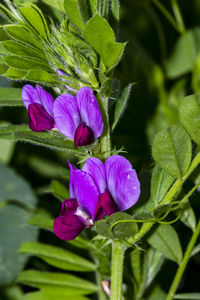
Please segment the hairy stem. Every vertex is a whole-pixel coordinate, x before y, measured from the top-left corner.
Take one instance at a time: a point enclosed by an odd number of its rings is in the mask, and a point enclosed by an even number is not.
[[[108,158],[110,155],[111,148],[110,131],[109,121],[108,106],[108,97],[103,97],[105,98],[101,98],[102,112],[103,115],[104,129],[103,133],[101,137],[101,151],[105,158]]]
[[[193,172],[200,162],[200,154],[199,152],[193,160],[187,172],[184,176],[183,178],[177,179],[171,188],[161,202],[161,205],[170,203],[173,199],[173,198],[183,184],[190,175]],[[139,241],[152,227],[155,223],[151,222],[147,222],[142,226],[140,230],[135,236],[130,238],[128,241],[130,244],[135,243]]]
[[[121,242],[117,240],[113,240],[112,249],[112,262],[111,281],[111,293],[110,300],[121,300],[122,298],[122,291],[123,271],[123,266],[124,252],[124,248]]]
[[[193,234],[186,251],[184,255],[183,259],[176,273],[175,277],[173,281],[170,289],[166,298],[166,300],[172,300],[177,289],[180,281],[187,265],[189,259],[192,251],[195,245],[197,239],[200,233],[200,219],[198,223],[198,224]]]

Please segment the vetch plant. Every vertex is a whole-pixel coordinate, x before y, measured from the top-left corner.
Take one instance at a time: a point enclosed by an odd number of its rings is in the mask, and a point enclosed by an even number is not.
[[[119,0],[82,1],[78,0],[43,0],[39,1],[5,0],[0,5],[0,75],[10,80],[4,83],[10,86],[0,88],[0,108],[6,107],[5,112],[1,109],[0,140],[0,202],[0,283],[3,287],[0,296],[7,299],[42,300],[73,299],[80,300],[96,299],[103,300],[147,300],[200,299],[198,285],[192,285],[196,276],[185,267],[192,261],[197,268],[200,248],[198,242],[200,231],[199,196],[200,132],[199,63],[200,51],[199,26],[188,31],[177,0],[171,0],[167,7],[158,0],[122,3],[122,21],[119,29],[120,9]],[[166,20],[179,35],[170,57],[165,56],[176,36],[171,39],[172,30],[163,25]],[[157,52],[151,57],[147,39],[149,33],[161,56],[157,59]],[[137,84],[133,98],[128,102],[135,80]],[[137,37],[147,41],[145,48],[137,41]],[[14,167],[26,178],[22,178],[9,167]],[[15,114],[8,112],[9,107],[17,108]],[[28,112],[29,125],[23,125]],[[30,181],[34,191],[27,184],[25,180]],[[158,35],[158,42],[154,36],[155,31]],[[16,148],[14,142],[26,142],[18,144]],[[39,200],[36,209],[36,195]],[[123,39],[130,42],[119,42]],[[197,293],[192,292],[193,286]]]

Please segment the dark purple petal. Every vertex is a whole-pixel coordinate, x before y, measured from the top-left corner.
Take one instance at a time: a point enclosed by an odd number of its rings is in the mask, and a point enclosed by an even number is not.
[[[81,232],[85,227],[84,221],[83,221],[81,217],[74,215],[70,215],[66,217],[65,216],[61,216],[55,219],[53,226],[55,235],[59,238],[66,241],[75,239]]]
[[[74,138],[75,146],[76,149],[79,146],[85,146],[91,144],[94,140],[94,134],[92,130],[87,126],[86,126],[82,123],[81,123],[76,130]]]
[[[94,221],[95,210],[96,212],[96,206],[98,199],[98,190],[91,176],[81,170],[79,170],[75,168],[69,163],[70,171],[70,196],[75,199],[77,199],[77,201],[81,209],[88,214],[88,216],[92,218]]]
[[[92,176],[93,180],[96,185],[98,189],[99,194],[104,192],[107,186],[106,183],[106,179],[105,168],[104,164],[97,158],[93,157],[88,159],[87,159],[83,166],[82,171],[83,171]]]
[[[70,215],[74,215],[76,211],[79,206],[76,199],[70,198],[71,199],[67,199],[62,202],[62,209],[60,215],[61,216],[65,216],[65,217]]]
[[[99,106],[94,94],[91,88],[87,87],[82,87],[77,93],[76,97],[79,110],[81,118],[81,121],[86,125],[91,128],[94,133],[94,137],[95,139],[99,137],[100,137],[103,131],[103,122],[101,112],[99,108]]]
[[[100,194],[98,198],[98,202],[96,208],[95,216],[95,220],[99,220],[103,218],[106,215],[111,215],[119,211],[119,209],[116,204],[112,198],[111,194],[109,193],[107,189],[106,189],[104,193]]]
[[[32,131],[39,132],[46,130],[51,130],[54,126],[54,121],[52,117],[46,112],[42,105],[37,103],[34,103],[29,105],[28,110],[29,122],[29,126]]]
[[[41,86],[37,85],[36,86],[36,93],[38,94],[38,98],[39,98],[41,103],[46,111],[53,117],[53,105],[54,101],[52,96],[51,95],[51,94],[44,90]]]
[[[128,209],[136,203],[139,197],[140,193],[140,184],[135,171],[132,167],[129,161],[123,157],[118,155],[115,155],[108,158],[105,163],[107,183],[108,189],[112,196],[115,202],[121,211]]]
[[[74,136],[77,128],[80,124],[81,122],[77,105],[76,98],[69,94],[61,94],[55,101],[53,107],[54,119],[57,127],[60,132],[67,137],[74,140]]]
[[[30,85],[26,84],[28,85],[25,85],[22,89],[22,100],[24,104],[28,111],[28,109],[29,105],[35,103],[40,103],[40,99],[39,101],[38,96],[34,87]]]

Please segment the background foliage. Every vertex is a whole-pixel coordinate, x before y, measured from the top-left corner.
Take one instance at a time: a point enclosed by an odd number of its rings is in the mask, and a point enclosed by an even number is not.
[[[0,50],[1,54],[0,69],[1,74],[0,105],[0,161],[0,271],[0,299],[17,300],[54,300],[61,295],[73,300],[96,299],[96,292],[100,287],[100,279],[110,279],[110,241],[106,239],[110,228],[119,219],[116,215],[98,223],[96,231],[105,238],[96,237],[93,242],[89,241],[94,235],[86,230],[81,237],[70,243],[59,241],[52,233],[53,219],[59,214],[61,201],[68,197],[69,171],[67,167],[67,159],[75,162],[86,153],[81,149],[75,151],[72,143],[63,139],[56,133],[46,133],[36,134],[28,130],[27,112],[21,101],[21,87],[28,81],[45,83],[49,89],[59,83],[54,69],[59,67],[60,61],[52,61],[52,68],[48,67],[46,54],[42,47],[42,39],[46,39],[48,27],[38,11],[29,5],[29,11],[26,5],[21,8],[24,19],[33,17],[34,28],[29,29],[39,31],[41,40],[29,38],[29,47],[17,42],[21,35],[27,41],[23,25],[16,30],[15,25],[6,25],[4,29],[0,28]],[[112,125],[112,142],[116,149],[124,148],[124,154],[132,163],[140,175],[142,194],[138,204],[130,211],[130,215],[120,215],[120,219],[158,219],[167,211],[173,209],[176,204],[167,204],[152,213],[151,209],[160,204],[176,177],[180,179],[189,171],[192,158],[198,153],[200,140],[199,101],[194,94],[199,94],[200,52],[200,6],[199,1],[178,0],[182,17],[178,14],[172,1],[165,0],[161,3],[176,20],[175,24],[163,11],[156,0],[127,0],[120,3],[120,31],[117,27],[118,12],[115,6],[110,7],[112,13],[107,12],[101,5],[101,15],[106,18],[110,14],[116,16],[110,21],[120,43],[116,48],[116,56],[108,57],[101,48],[102,36],[104,43],[114,48],[116,42],[108,28],[94,40],[89,24],[84,32],[84,37],[102,58],[103,62],[108,69],[116,65],[124,47],[124,43],[128,41],[121,61],[115,70],[110,104],[110,121]],[[137,247],[129,248],[125,257],[124,287],[126,299],[145,299],[149,300],[164,299],[174,277],[177,265],[181,263],[187,244],[199,218],[199,170],[197,169],[178,193],[174,201],[184,201],[184,205],[168,217],[167,222],[172,221],[178,216],[182,222],[156,225],[152,232],[145,237],[144,243],[138,243]],[[45,0],[36,2],[46,17],[50,15],[54,23],[60,23],[66,10],[68,16],[79,31],[83,31],[84,23],[75,13],[74,0],[69,7],[64,1]],[[199,293],[199,248],[198,244],[193,252],[186,271],[179,286],[178,293]],[[119,238],[126,233],[126,238],[130,237],[138,231],[137,223],[124,223],[123,227],[116,225],[112,232],[113,236]],[[1,6],[1,25],[7,24],[7,17],[12,24],[13,17]],[[78,81],[71,78],[70,84],[77,88],[85,84],[81,75]],[[94,73],[86,79],[92,86],[99,86]],[[89,47],[90,63],[94,66],[96,62],[95,52]],[[188,201],[187,193],[196,185],[195,191]],[[15,0],[16,6],[28,1]],[[23,56],[19,65],[16,55]],[[108,79],[99,76],[103,84]],[[74,72],[68,61],[69,72]],[[31,53],[31,59],[27,59],[27,53]],[[100,293],[101,300],[106,299],[104,295]],[[186,294],[185,299],[190,299],[191,295]],[[86,70],[81,70],[82,74],[88,74]],[[96,27],[102,21],[96,20]],[[59,82],[64,91],[64,83]],[[58,91],[53,90],[55,98]],[[17,80],[12,81],[2,76]],[[49,44],[57,42],[52,39]],[[18,282],[23,284],[14,283],[16,278]],[[96,285],[94,273],[97,279]]]

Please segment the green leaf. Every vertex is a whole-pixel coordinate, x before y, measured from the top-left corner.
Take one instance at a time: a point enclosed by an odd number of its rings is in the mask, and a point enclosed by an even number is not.
[[[180,210],[177,211],[177,215],[179,216],[181,221],[192,230],[194,231],[196,227],[196,219],[193,208],[191,206],[189,201],[187,199],[187,202],[182,206],[181,206]]]
[[[67,188],[62,184],[60,182],[56,180],[52,180],[51,183],[50,191],[51,189],[51,191],[58,199],[62,201],[68,198],[70,198],[69,192]]]
[[[31,208],[34,208],[36,204],[36,198],[29,184],[21,177],[13,171],[13,170],[2,164],[0,164],[0,202],[6,200],[13,200],[17,201],[22,204]]]
[[[148,240],[148,241],[153,248],[160,252],[167,258],[180,264],[182,260],[183,255],[181,245],[177,234],[173,227],[169,225],[164,225],[162,224],[157,227]]]
[[[97,222],[96,225],[96,229],[99,235],[100,235],[111,238],[124,239],[128,238],[135,235],[137,233],[138,229],[136,222],[128,222],[134,219],[131,216],[126,213],[120,212],[114,214],[107,218]]]
[[[165,300],[166,298],[166,293],[161,289],[162,288],[158,285],[155,286],[154,285],[150,292],[148,297],[147,300]]]
[[[199,244],[197,245],[196,245],[191,254],[191,257],[199,253],[200,251],[200,244]]]
[[[37,49],[31,46],[29,46],[13,40],[8,40],[6,41],[2,41],[0,42],[0,46],[2,46],[7,53],[11,53],[14,55],[20,56],[28,58],[32,58],[41,59],[45,61],[46,61],[46,57],[45,57],[44,53]]]
[[[200,95],[190,95],[192,96],[185,97],[183,101],[181,102],[180,111],[180,119],[182,124],[187,130],[193,140],[198,144],[200,144]]]
[[[46,39],[49,32],[48,26],[44,17],[41,11],[36,5],[30,3],[26,3],[19,9],[22,16],[25,21],[30,27],[30,28],[34,29],[35,32],[45,39]]]
[[[12,22],[16,21],[16,18],[4,5],[0,4],[0,13],[8,22]]]
[[[23,256],[18,254],[18,250],[21,245],[27,240],[31,241],[35,241],[37,236],[37,230],[25,224],[31,214],[23,209],[13,205],[8,205],[0,210],[0,234],[1,238],[0,251],[0,284],[8,284],[12,282],[16,277],[23,267],[27,259],[27,256]],[[21,187],[21,202],[23,202],[26,197],[26,190],[23,190],[23,187]],[[12,181],[7,183],[7,189],[10,183],[10,188],[12,188],[13,183]],[[1,172],[1,182],[5,174]],[[2,199],[3,194],[0,192],[0,196]],[[13,197],[8,199],[14,199]],[[3,187],[6,189],[6,186]]]
[[[167,77],[172,79],[182,75],[190,71],[192,71],[195,63],[196,58],[199,53],[200,49],[200,28],[195,28],[193,29],[188,31],[178,39],[172,54],[168,60],[166,66]]]
[[[116,106],[115,104],[114,121],[112,126],[112,130],[114,130],[116,126],[123,114],[127,106],[128,102],[128,101],[133,84],[132,83],[127,86],[127,87],[123,89],[121,96],[117,101]]]
[[[153,156],[156,162],[167,172],[174,178],[182,178],[187,171],[191,161],[192,153],[192,146],[190,138],[186,130],[182,126],[178,125],[173,126],[162,130],[157,133],[154,139],[153,144],[152,150]]]
[[[3,74],[3,76],[13,80],[20,80],[24,78],[26,74],[26,71],[18,70],[14,68],[9,68],[5,74]]]
[[[121,57],[124,50],[125,44],[126,43],[119,43],[115,42],[115,36],[113,31],[108,22],[103,18],[99,15],[97,14],[93,17],[86,23],[83,35],[86,41],[90,42],[89,43],[96,51],[101,57],[104,64],[109,68],[114,67],[119,61]]]
[[[131,263],[132,270],[134,279],[136,283],[136,285],[138,288],[140,284],[142,279],[142,272],[141,267],[142,265],[141,260],[142,260],[140,251],[137,248],[133,250],[130,255]]]
[[[146,252],[145,257],[145,262],[144,260],[145,266],[144,271],[146,274],[145,273],[146,283],[145,282],[146,289],[151,284],[156,276],[160,270],[165,259],[163,255],[159,252],[152,248],[151,248]]]
[[[153,170],[151,182],[151,197],[153,200],[156,206],[160,203],[169,189],[172,184],[174,180],[175,179],[166,172],[157,164],[156,165]]]
[[[64,5],[65,11],[67,15],[70,20],[79,30],[83,31],[84,27],[84,23],[82,17],[78,2],[78,0],[64,0]]]
[[[13,56],[8,56],[4,58],[5,63],[10,67],[17,69],[23,70],[27,71],[31,69],[37,69],[37,72],[40,73],[41,69],[44,70],[48,70],[46,71],[51,72],[51,70],[49,67],[48,63],[41,60],[31,59],[23,57]],[[39,68],[39,72],[38,70]]]
[[[0,106],[24,106],[24,105],[21,99],[21,89],[19,88],[0,88]]]
[[[63,296],[72,295],[81,295],[95,293],[98,289],[96,285],[86,280],[80,278],[76,276],[62,273],[45,272],[41,272],[33,270],[27,270],[29,271],[24,271],[19,274],[17,281],[21,283],[42,289],[46,294],[54,295],[58,294],[62,294]]]
[[[48,72],[44,70],[37,71],[39,70],[37,69],[32,69],[31,71],[30,69],[25,77],[26,80],[36,82],[36,83],[38,82],[47,84],[51,86],[53,85],[54,87],[56,84],[60,84],[60,82],[58,80],[58,76],[54,74]]]
[[[24,300],[55,300],[62,299],[62,294],[52,295],[48,295],[43,292],[39,291],[41,292],[33,292],[23,295],[25,296],[21,299]],[[76,297],[70,296],[71,297],[67,299],[70,300],[88,300],[90,299],[85,297],[79,296],[74,296]]]
[[[180,299],[185,300],[183,299],[188,300],[200,300],[200,293],[185,293],[181,294],[175,294],[173,298],[174,299]]]
[[[20,253],[25,253],[34,255],[38,256],[46,262],[51,265],[55,267],[60,268],[65,270],[69,270],[82,272],[87,271],[93,271],[96,269],[96,265],[89,261],[75,254],[63,249],[57,247],[35,242],[25,242],[27,243],[23,244],[21,248],[19,249]]]
[[[25,27],[21,25],[17,24],[10,24],[8,25],[4,25],[3,27],[8,34],[9,36],[18,41],[27,44],[29,44],[43,52],[43,48],[42,43],[33,36],[32,32]]]
[[[65,12],[64,5],[64,0],[42,0],[43,2],[57,9],[58,10],[63,11],[61,12]]]
[[[52,231],[53,229],[53,227],[54,219],[53,219],[46,214],[42,212],[39,212],[33,215],[29,218],[28,223],[33,226],[39,227],[39,228],[48,230]]]
[[[66,138],[62,135],[59,133],[54,131],[42,132],[34,132],[30,130],[28,126],[24,125],[8,125],[6,126],[0,126],[0,138],[1,138],[14,141],[23,141],[53,149],[64,151],[74,155],[80,155],[80,156],[85,154],[85,150],[83,149],[75,149],[73,141]]]

